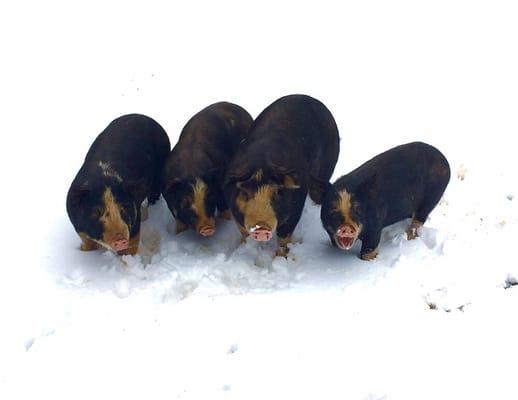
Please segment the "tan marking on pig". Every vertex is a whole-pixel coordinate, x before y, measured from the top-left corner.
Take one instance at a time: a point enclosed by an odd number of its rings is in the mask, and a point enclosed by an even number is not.
[[[359,233],[361,229],[361,225],[354,221],[351,215],[351,197],[349,193],[345,190],[339,192],[340,199],[333,203],[333,207],[334,211],[339,212],[344,218],[344,224],[350,225],[352,227]]]
[[[104,176],[111,177],[115,178],[117,181],[122,182],[122,179],[118,172],[114,170],[110,163],[102,161],[99,161],[98,165],[101,169],[103,173]]]
[[[360,257],[361,259],[366,261],[370,261],[376,258],[378,254],[378,250],[376,249],[364,254],[363,253]]]
[[[117,203],[110,188],[108,186],[103,193],[104,212],[100,218],[103,228],[102,242],[108,246],[112,241],[120,239],[129,239],[129,228],[122,218],[120,207]]]
[[[414,240],[418,235],[418,229],[423,226],[423,222],[419,221],[413,217],[410,226],[406,232],[407,234],[407,240]]]
[[[277,193],[278,187],[274,185],[263,185],[255,192],[252,198],[246,200],[243,194],[239,194],[236,200],[237,207],[244,217],[244,221],[245,229],[248,231],[253,227],[257,225],[264,225],[273,231],[275,231],[277,224],[277,219],[271,203],[273,196]]]
[[[201,227],[208,226],[215,227],[215,222],[214,218],[207,216],[205,206],[205,200],[208,188],[205,182],[198,178],[196,178],[193,186],[193,201],[191,207],[196,215],[197,216],[196,227],[197,232]]]
[[[100,248],[100,245],[93,240],[89,238],[87,234],[83,233],[79,233],[79,236],[81,240],[80,250],[83,251],[91,251],[96,250]]]
[[[297,184],[294,179],[291,175],[285,175],[284,180],[284,184],[283,186],[288,189],[299,189],[300,187],[301,186]]]
[[[290,235],[285,238],[278,238],[278,248],[276,252],[276,256],[285,257],[286,257],[289,252],[288,244],[290,244],[292,240],[292,235]]]
[[[140,233],[134,237],[129,239],[129,245],[127,249],[117,252],[118,255],[133,255],[137,254],[139,246],[140,238]]]

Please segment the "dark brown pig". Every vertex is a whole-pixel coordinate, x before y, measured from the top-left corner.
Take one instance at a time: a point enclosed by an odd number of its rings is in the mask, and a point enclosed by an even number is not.
[[[176,221],[176,232],[180,233],[190,227],[203,236],[212,236],[215,232],[215,221],[216,209],[223,218],[230,218],[230,213],[222,192],[222,182],[225,171],[239,144],[246,136],[253,119],[241,106],[226,102],[221,102],[209,106],[199,112],[190,119],[182,130],[179,140],[169,155],[164,168],[162,179],[162,193]]]
[[[82,240],[81,249],[85,251],[97,249],[101,246],[121,254],[134,254],[138,251],[141,216],[141,204],[147,198],[151,205],[160,197],[160,175],[163,165],[170,150],[170,144],[167,134],[157,122],[145,115],[131,114],[115,119],[96,139],[90,148],[82,165],[69,190],[66,203],[68,215],[76,231]]]
[[[447,186],[450,178],[450,169],[447,159],[435,148],[425,143],[415,142],[396,147],[380,154],[348,174],[340,178],[332,185],[328,184],[324,190],[321,217],[323,225],[328,233],[332,243],[343,250],[349,250],[358,238],[362,242],[360,257],[365,260],[371,260],[377,256],[382,228],[407,218],[412,218],[407,234],[408,239],[415,239],[418,230],[425,222],[428,216],[439,201]]]
[[[319,204],[322,182],[329,181],[337,161],[339,150],[339,138],[337,126],[331,113],[320,101],[305,95],[290,95],[279,99],[266,108],[253,123],[248,136],[240,145],[226,172],[224,190],[227,201],[244,239],[249,235],[256,241],[269,241],[276,231],[279,245],[277,255],[286,256],[293,232],[300,218],[307,194]]]

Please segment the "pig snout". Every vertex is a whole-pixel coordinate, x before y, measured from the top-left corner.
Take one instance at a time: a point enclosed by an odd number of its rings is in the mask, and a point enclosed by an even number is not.
[[[205,226],[200,227],[198,231],[200,235],[204,236],[206,237],[211,236],[215,233],[215,229],[214,227],[209,225],[205,225]]]
[[[353,227],[347,224],[346,224],[339,227],[336,233],[336,240],[338,247],[344,250],[349,250],[353,246],[356,239],[357,234],[357,230]]]
[[[272,237],[272,230],[267,227],[259,225],[257,225],[257,226],[251,229],[250,230],[250,236],[255,240],[260,242],[264,242],[269,241]]]
[[[337,234],[337,236],[340,237],[351,237],[355,236],[356,232],[356,231],[352,226],[348,225],[343,225],[338,229]]]
[[[116,252],[128,249],[129,245],[129,240],[125,239],[118,239],[111,242],[110,245]]]

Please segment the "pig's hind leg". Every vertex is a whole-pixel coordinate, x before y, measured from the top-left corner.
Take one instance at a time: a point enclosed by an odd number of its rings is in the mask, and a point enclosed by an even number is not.
[[[147,197],[148,201],[149,204],[152,205],[156,203],[160,197],[161,194],[160,189],[160,181],[159,177],[158,177],[153,180],[151,187]]]
[[[418,229],[423,226],[432,210],[434,209],[440,200],[444,191],[445,190],[437,185],[433,185],[425,191],[425,195],[423,196],[423,200],[412,217],[411,225],[407,231],[407,239],[410,240],[415,239],[418,235]]]

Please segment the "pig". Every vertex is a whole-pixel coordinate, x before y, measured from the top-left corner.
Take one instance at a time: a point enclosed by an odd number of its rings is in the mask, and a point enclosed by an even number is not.
[[[170,150],[169,138],[163,128],[155,121],[149,117],[137,114],[132,114],[119,117],[113,121],[100,133],[91,146],[80,169],[72,183],[67,195],[66,206],[68,215],[73,226],[81,239],[81,250],[86,251],[95,250],[101,247],[114,251],[120,255],[137,253],[139,244],[141,216],[141,205],[147,197],[149,204],[156,202],[160,195],[160,174]]]
[[[163,196],[176,221],[176,234],[180,233],[190,228],[194,229],[198,234],[204,237],[212,236],[216,229],[216,209],[222,218],[230,219],[230,213],[222,191],[222,184],[225,171],[239,144],[246,136],[253,119],[248,112],[238,105],[227,102],[219,102],[205,108],[193,116],[184,127],[176,144],[168,157],[163,170],[161,188]]]
[[[240,145],[226,172],[224,184],[225,197],[244,240],[249,236],[259,242],[270,241],[276,232],[278,241],[276,255],[287,257],[293,232],[300,218],[308,192],[313,202],[320,203],[322,182],[329,182],[339,155],[339,136],[337,126],[331,113],[321,102],[307,95],[288,95],[277,100],[265,109],[253,123],[247,137]]]
[[[418,235],[418,230],[425,222],[428,216],[440,200],[449,182],[450,176],[450,168],[447,160],[441,152],[430,145],[420,142],[414,142],[395,147],[373,158],[346,175],[341,177],[333,184],[322,185],[323,199],[321,210],[321,221],[333,244],[342,250],[351,250],[357,239],[361,240],[360,259],[371,260],[377,257],[382,228],[408,218],[412,218],[407,233],[408,240],[414,239]]]

